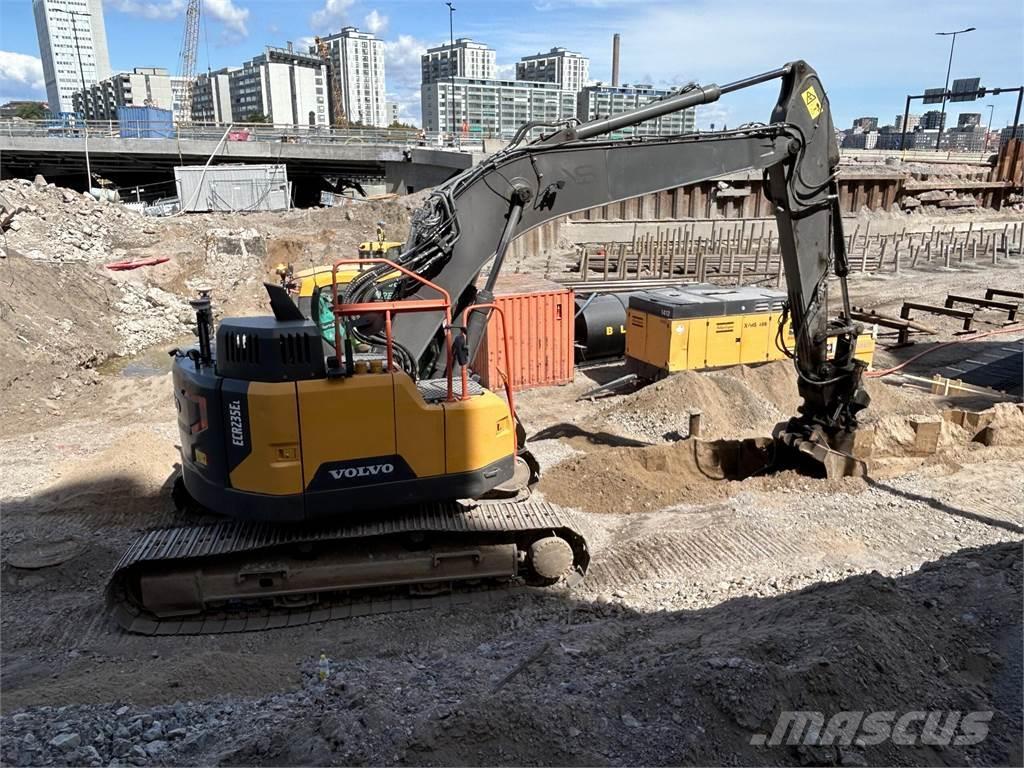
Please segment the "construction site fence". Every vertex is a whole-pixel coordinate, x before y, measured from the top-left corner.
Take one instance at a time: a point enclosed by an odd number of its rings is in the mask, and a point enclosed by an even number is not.
[[[620,282],[627,290],[637,282],[695,280],[702,283],[711,280],[739,285],[754,284],[784,286],[784,275],[777,233],[764,221],[739,221],[712,227],[711,236],[696,236],[697,223],[664,228],[626,242],[591,244],[579,247],[578,278],[561,279],[578,287]],[[851,273],[895,273],[928,265],[952,268],[965,264],[995,264],[1001,259],[1020,255],[1024,250],[1024,222],[1003,222],[970,223],[966,229],[934,225],[928,230],[872,233],[870,221],[865,227],[858,226],[845,238]]]

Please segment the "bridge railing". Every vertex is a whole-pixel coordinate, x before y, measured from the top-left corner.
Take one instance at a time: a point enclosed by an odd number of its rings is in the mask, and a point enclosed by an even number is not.
[[[246,141],[303,144],[352,145],[364,144],[380,146],[421,147],[434,149],[481,150],[483,137],[472,135],[457,135],[453,141],[449,133],[405,129],[312,127],[261,123],[233,123],[229,131],[225,124],[197,123],[169,126],[165,124],[141,125],[135,122],[127,133],[135,134],[122,136],[121,127],[117,120],[70,121],[9,119],[0,121],[0,136],[21,137],[84,138],[87,132],[88,138],[169,138],[183,140],[221,141],[227,131],[227,140],[234,142]]]

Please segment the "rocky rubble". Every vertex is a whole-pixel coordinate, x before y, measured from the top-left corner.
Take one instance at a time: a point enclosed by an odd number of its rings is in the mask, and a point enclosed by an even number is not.
[[[141,230],[146,226],[146,221],[140,214],[117,203],[99,201],[87,194],[56,186],[37,175],[35,183],[22,178],[0,181],[0,196],[14,213],[7,224],[7,246],[34,260],[53,262],[83,262],[112,260],[125,252],[116,246],[114,237]]]

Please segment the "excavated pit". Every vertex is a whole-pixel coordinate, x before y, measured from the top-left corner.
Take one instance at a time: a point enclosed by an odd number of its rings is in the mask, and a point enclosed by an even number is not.
[[[864,482],[854,477],[828,477],[824,466],[766,436],[686,438],[665,443],[643,444],[636,439],[580,434],[568,440],[577,453],[546,471],[538,488],[550,502],[597,513],[624,514],[703,504],[732,496],[747,487],[768,490],[787,487],[800,477],[840,488],[864,488]],[[933,399],[876,382],[868,382],[875,398],[874,408],[852,440],[852,456],[862,462],[869,479],[893,477],[934,461],[954,461],[958,452],[994,447],[1018,449],[1024,446],[1024,408],[1017,403],[1000,403],[982,412],[941,408]],[[766,387],[786,374],[774,365],[754,369],[725,371],[699,378],[700,373],[662,381],[660,393],[654,386],[621,399],[617,406],[618,424],[660,423],[666,400],[676,409],[682,397],[700,405],[688,412],[710,413],[713,436],[730,430],[741,435],[764,427],[772,411],[764,407]],[[733,407],[718,407],[726,390],[734,396]]]

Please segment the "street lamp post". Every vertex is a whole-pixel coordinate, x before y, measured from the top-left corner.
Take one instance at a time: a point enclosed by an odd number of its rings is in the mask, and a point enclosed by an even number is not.
[[[952,32],[939,32],[934,34],[941,36],[952,36],[951,46],[946,79],[942,100],[940,121],[936,143],[936,151],[940,150],[940,145],[945,123],[945,106],[948,93],[951,68],[955,43],[956,35],[965,33],[976,30],[973,26],[965,29]]]
[[[453,26],[453,14],[456,9],[450,1],[445,3],[449,10],[450,32],[450,45],[449,58],[450,80],[449,110],[451,114],[452,145],[455,145],[456,127],[455,104],[455,69],[453,57],[455,56]]]
[[[85,150],[85,158],[87,177],[86,193],[90,193],[91,185],[91,172],[88,143],[88,121],[86,107],[86,86],[84,76],[84,68],[82,60],[80,43],[75,20],[75,16],[90,16],[91,14],[67,10],[63,8],[56,7],[52,9],[70,15],[76,52],[79,66],[82,91],[83,119],[83,131]]]

